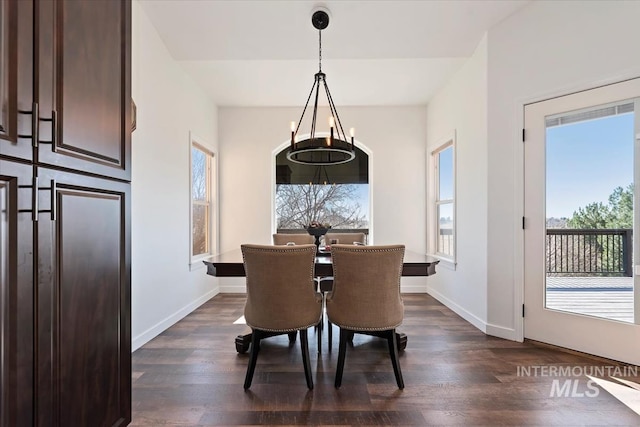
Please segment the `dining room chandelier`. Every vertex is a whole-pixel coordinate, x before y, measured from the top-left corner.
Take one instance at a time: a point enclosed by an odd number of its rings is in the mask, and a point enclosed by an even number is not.
[[[309,165],[335,165],[349,162],[355,158],[354,137],[354,128],[350,128],[350,141],[348,141],[326,81],[326,74],[322,72],[322,31],[329,25],[329,15],[325,10],[319,9],[312,14],[312,24],[319,32],[319,71],[315,74],[313,85],[298,123],[291,122],[291,145],[286,158],[295,163]],[[324,90],[330,111],[329,124],[329,136],[318,137],[316,134],[318,107],[318,103],[322,86]],[[314,97],[309,137],[305,139],[298,140],[298,135],[312,96]]]

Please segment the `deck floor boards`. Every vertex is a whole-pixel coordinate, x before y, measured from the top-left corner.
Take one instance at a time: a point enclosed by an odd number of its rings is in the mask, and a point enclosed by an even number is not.
[[[547,277],[547,308],[631,323],[634,321],[634,314],[633,277]]]

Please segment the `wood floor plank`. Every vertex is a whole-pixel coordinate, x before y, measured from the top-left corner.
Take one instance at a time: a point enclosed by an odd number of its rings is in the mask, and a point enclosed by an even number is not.
[[[352,346],[348,346],[342,387],[338,391],[333,385],[337,360],[338,330],[334,329],[333,352],[328,352],[326,328],[322,354],[317,353],[314,329],[309,330],[310,355],[315,388],[311,391],[306,388],[299,343],[290,344],[286,335],[263,340],[251,390],[242,390],[249,355],[235,353],[234,339],[246,326],[234,323],[243,313],[244,295],[223,294],[215,297],[133,354],[133,420],[131,426],[328,425],[381,425],[406,426],[453,425],[477,426],[516,425],[558,426],[575,425],[640,425],[640,417],[601,388],[597,396],[552,395],[553,383],[575,382],[578,394],[588,390],[585,376],[522,375],[522,367],[587,367],[617,365],[613,362],[530,342],[520,343],[487,336],[425,293],[404,295],[405,320],[400,330],[409,336],[408,347],[399,355],[406,386],[403,391],[397,388],[385,341],[367,336],[356,335]],[[640,376],[626,376],[627,380],[640,383]]]

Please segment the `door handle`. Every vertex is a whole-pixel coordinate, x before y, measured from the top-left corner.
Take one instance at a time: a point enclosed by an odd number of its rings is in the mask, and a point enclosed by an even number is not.
[[[18,110],[18,114],[30,115],[32,116],[31,125],[31,135],[21,134],[17,134],[18,138],[30,138],[32,141],[32,145],[34,148],[38,148],[39,136],[38,132],[39,116],[39,108],[37,102],[32,102],[32,111],[24,110]]]
[[[32,209],[21,209],[17,212],[32,212],[32,220],[36,222],[39,220],[39,213],[50,213],[51,221],[55,221],[57,217],[57,209],[56,198],[57,185],[55,180],[51,178],[49,187],[39,187],[39,177],[32,177],[32,185],[18,185],[19,188],[32,188]],[[47,210],[39,210],[39,202],[38,191],[43,191],[46,190],[50,190],[51,207]]]
[[[18,134],[18,138],[28,138],[32,139],[32,145],[34,148],[38,148],[39,144],[52,144],[52,150],[56,143],[57,127],[58,123],[57,116],[57,111],[52,110],[50,118],[40,118],[39,113],[39,106],[37,102],[33,102],[31,111],[23,110],[17,111],[21,114],[30,114],[32,117],[31,125],[32,125],[32,135]],[[50,141],[40,141],[39,124],[41,122],[51,122],[51,134]]]
[[[52,144],[52,149],[56,142],[57,128],[57,112],[53,109],[51,113],[51,118],[39,118],[39,121],[46,122],[50,122],[51,124],[51,132],[50,141],[37,141],[41,144]]]

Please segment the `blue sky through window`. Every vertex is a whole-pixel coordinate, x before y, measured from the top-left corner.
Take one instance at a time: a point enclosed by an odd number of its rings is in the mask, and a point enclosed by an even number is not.
[[[358,196],[357,201],[361,207],[361,212],[366,215],[367,221],[369,220],[369,184],[354,184],[357,189],[356,191]]]
[[[448,200],[453,199],[453,146],[449,146],[449,147],[439,152],[438,161],[439,159],[439,200]]]
[[[633,181],[634,113],[629,113],[554,127],[546,128],[546,218],[570,218],[577,209],[594,202],[608,203],[608,197],[617,186],[625,188]]]

